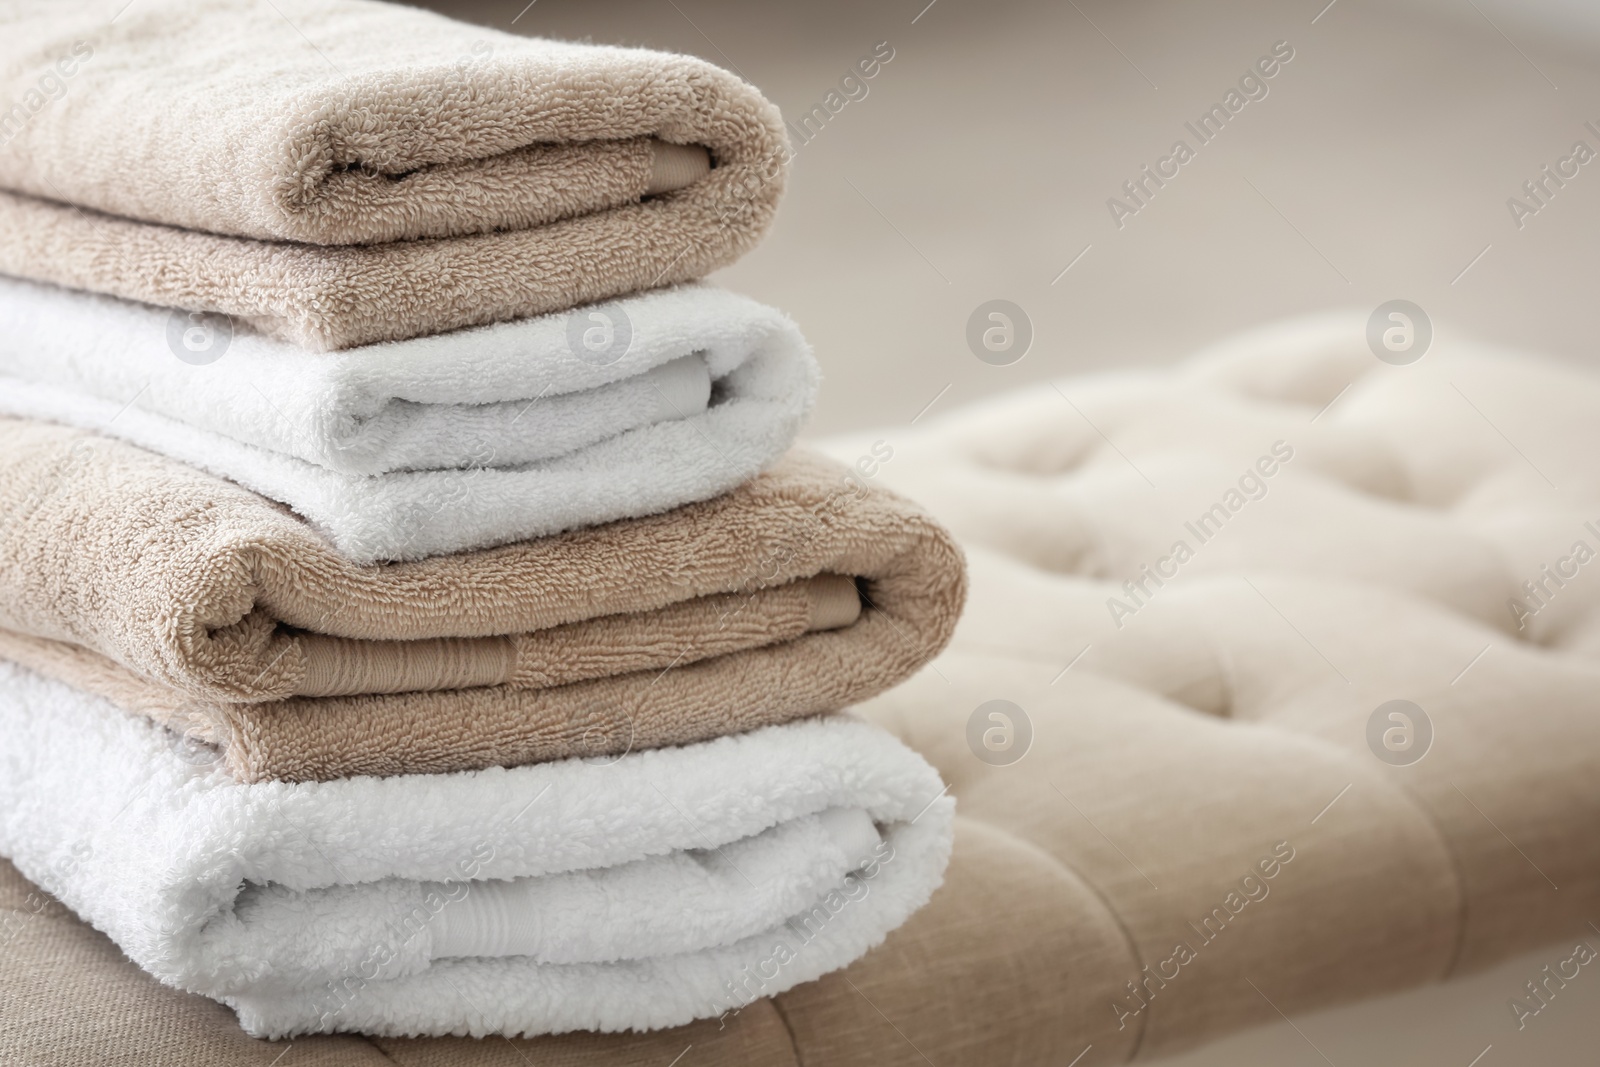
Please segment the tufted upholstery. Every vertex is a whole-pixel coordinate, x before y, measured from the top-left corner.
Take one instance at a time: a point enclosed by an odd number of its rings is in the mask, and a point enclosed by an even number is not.
[[[872,477],[923,501],[969,549],[971,601],[952,647],[922,674],[863,709],[930,757],[951,785],[962,812],[949,880],[927,909],[856,965],[729,1019],[652,1035],[579,1035],[530,1041],[302,1039],[282,1062],[445,1064],[710,1064],[1073,1064],[1091,1067],[1175,1050],[1277,1016],[1440,979],[1579,932],[1600,912],[1600,715],[1600,558],[1558,586],[1543,576],[1581,540],[1600,551],[1600,481],[1600,378],[1441,337],[1422,361],[1402,368],[1377,362],[1363,342],[1364,316],[1339,315],[1269,328],[1205,351],[1175,370],[1043,385],[949,415],[829,444],[848,463],[887,440],[895,454]],[[216,1047],[215,1063],[269,1064],[283,1048],[243,1040],[222,1008],[153,987],[96,935],[49,911],[20,933],[45,947],[1,953],[8,1047],[24,1029],[65,1049],[58,1062],[142,1062],[175,1033]],[[1420,705],[1435,731],[1427,756],[1405,767],[1383,762],[1367,746],[1368,717],[1393,698]],[[1025,757],[1000,767],[978,760],[966,737],[975,708],[997,698],[1021,706],[1034,732]],[[93,1006],[52,1001],[41,961],[88,968],[107,993]],[[1530,615],[1507,608],[1524,580],[1545,581],[1544,605]],[[1122,585],[1158,565],[1172,575],[1133,598]],[[1280,441],[1293,456],[1240,486]],[[27,889],[5,870],[0,901],[15,909]],[[1211,511],[1204,542],[1184,525]],[[1110,597],[1134,609],[1113,620]],[[1180,538],[1193,555],[1172,561]]]
[[[1084,1027],[1055,1051],[1063,1064],[1092,1041],[1096,1057],[1165,1053],[1258,1021],[1436,979],[1585,931],[1600,902],[1600,787],[1600,566],[1571,559],[1576,540],[1600,552],[1600,489],[1600,379],[1541,361],[1440,338],[1420,363],[1391,367],[1366,349],[1363,315],[1334,315],[1266,328],[1200,353],[1175,370],[1042,385],[916,427],[834,444],[843,459],[880,437],[896,449],[878,477],[924,502],[969,547],[973,593],[952,649],[914,681],[872,702],[871,713],[930,757],[952,785],[964,818],[1006,834],[1031,865],[1042,855],[1099,907],[1062,904],[1052,924],[1106,924],[1106,941],[1121,946],[1110,993],[1082,966],[1058,989],[1018,989],[1037,1018],[1086,1002]],[[1026,756],[1010,766],[987,766],[969,751],[964,725],[978,704],[1002,697],[1024,708],[1036,735]],[[1368,749],[1367,719],[1392,698],[1420,705],[1434,726],[1432,749],[1410,766],[1389,765]],[[1289,841],[1296,857],[1208,944],[1192,930],[1278,841]],[[1169,958],[1182,939],[1196,956],[1117,1028],[1116,987]],[[1294,452],[1205,527],[1189,528],[1278,442]],[[1136,602],[1122,585],[1166,557],[1164,586],[1146,577]],[[1537,613],[1511,610],[1513,596],[1532,608],[1523,580],[1546,583]],[[1544,576],[1566,556],[1564,586]],[[1193,551],[1180,565],[1171,550],[1181,538]],[[1135,609],[1113,620],[1110,597]]]

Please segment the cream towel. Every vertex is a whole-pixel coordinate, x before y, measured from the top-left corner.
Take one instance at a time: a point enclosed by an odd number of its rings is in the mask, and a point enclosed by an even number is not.
[[[0,271],[165,305],[222,312],[313,348],[338,348],[536,314],[703,275],[751,248],[769,224],[781,191],[786,150],[779,114],[756,91],[730,74],[688,56],[521,38],[395,5],[352,0],[141,0],[134,4],[64,4],[21,0],[0,12],[0,99],[19,103],[0,117],[0,189]]]
[[[240,487],[119,441],[51,425],[0,418],[0,452],[11,458],[0,474],[0,625],[19,636],[0,636],[3,654],[225,747],[230,768],[244,780],[453,770],[688,742],[835,709],[901,682],[944,647],[960,610],[965,588],[962,558],[946,533],[911,505],[828,462],[798,452],[732,493],[663,514],[479,552],[383,566],[352,565],[292,515]]]

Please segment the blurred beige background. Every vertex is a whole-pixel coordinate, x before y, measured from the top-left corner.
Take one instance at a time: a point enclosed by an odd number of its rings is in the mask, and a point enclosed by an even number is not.
[[[817,433],[910,419],[948,384],[935,410],[1021,383],[1112,365],[1168,362],[1224,333],[1271,318],[1317,309],[1410,298],[1440,326],[1577,359],[1591,359],[1592,266],[1600,230],[1600,165],[1587,167],[1518,231],[1505,201],[1582,138],[1600,150],[1584,121],[1600,122],[1600,5],[1557,0],[1532,5],[1508,0],[1323,0],[1233,0],[1223,3],[918,0],[731,3],[727,0],[437,0],[434,6],[474,21],[528,33],[683,50],[738,70],[793,116],[820,103],[850,66],[885,40],[895,57],[798,155],[786,201],[769,241],[718,280],[790,311],[812,339],[828,377],[813,429]],[[1120,231],[1105,203],[1185,132],[1277,40],[1288,40],[1296,56],[1247,107]],[[1028,357],[1008,368],[980,364],[963,340],[968,314],[991,297],[1013,300],[1032,318],[1036,337]]]
[[[1275,0],[1200,3],[1007,0],[736,2],[729,0],[437,0],[429,6],[503,30],[687,51],[738,71],[794,117],[819,104],[857,60],[887,41],[894,58],[798,154],[786,200],[769,241],[717,280],[791,312],[813,342],[827,376],[813,433],[908,421],[1012,386],[1107,367],[1170,362],[1230,331],[1300,312],[1408,298],[1428,311],[1437,328],[1593,363],[1593,272],[1600,233],[1600,161],[1585,167],[1518,229],[1505,202],[1582,140],[1600,152],[1600,67],[1600,5],[1590,0]],[[1454,983],[1267,1027],[1171,1062],[1191,1067],[1234,1065],[1587,1065],[1600,1061],[1600,976],[1578,980],[1520,1033],[1506,1004],[1555,954],[1546,951]],[[1158,158],[1214,103],[1277,41],[1289,41],[1295,56],[1210,144],[1119,230],[1105,202]],[[978,304],[999,297],[1022,306],[1036,331],[1029,355],[1009,367],[986,366],[966,347],[966,321]]]

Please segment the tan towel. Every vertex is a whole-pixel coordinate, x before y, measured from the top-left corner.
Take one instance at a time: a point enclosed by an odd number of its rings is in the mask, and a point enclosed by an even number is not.
[[[48,424],[0,419],[0,578],[0,653],[225,747],[230,768],[243,780],[442,771],[681,743],[838,708],[881,691],[910,675],[946,644],[963,601],[965,581],[961,555],[945,531],[914,507],[827,460],[798,453],[731,494],[660,515],[462,555],[376,566],[352,565],[293,514],[238,486],[116,440]]]
[[[121,8],[21,1],[0,12],[0,108],[0,201],[0,271],[165,305],[222,312],[314,348],[337,348],[540,313],[703,275],[751,248],[771,220],[783,183],[786,146],[778,111],[739,78],[692,57],[516,37],[399,6],[352,0],[143,0]]]

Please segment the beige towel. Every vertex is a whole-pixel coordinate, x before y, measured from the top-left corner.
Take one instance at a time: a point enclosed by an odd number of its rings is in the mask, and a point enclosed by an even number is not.
[[[238,486],[116,440],[48,424],[0,418],[0,451],[11,459],[0,480],[0,627],[0,653],[225,747],[230,768],[243,780],[441,771],[681,743],[829,710],[866,698],[909,676],[947,642],[965,594],[963,560],[946,533],[912,505],[817,457],[797,453],[731,494],[663,514],[462,555],[376,566],[352,565],[294,515]]]
[[[702,275],[747,251],[768,226],[781,190],[787,150],[777,109],[735,76],[688,56],[521,38],[407,8],[358,0],[143,0],[125,7],[22,1],[0,12],[0,109],[0,225],[0,272],[167,305],[228,313],[271,333],[316,348],[337,348],[540,313]]]

